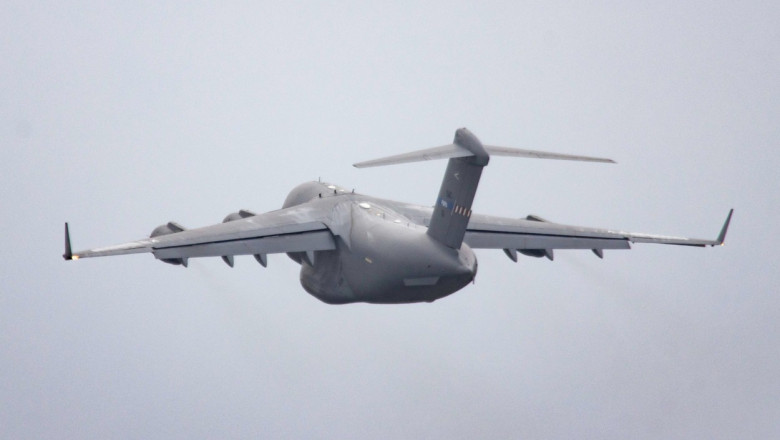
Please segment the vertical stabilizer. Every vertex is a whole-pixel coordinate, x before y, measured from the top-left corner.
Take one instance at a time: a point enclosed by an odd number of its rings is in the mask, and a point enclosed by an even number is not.
[[[464,127],[456,131],[454,142],[450,144],[357,163],[353,166],[361,168],[424,161],[438,159],[450,159],[447,168],[429,226],[428,233],[431,237],[455,249],[460,248],[471,213],[471,207],[483,169],[488,163],[491,155],[530,158],[613,163],[611,159],[539,151],[487,145],[483,145],[477,137]]]
[[[449,159],[448,164],[435,205],[427,233],[436,240],[454,249],[460,249],[471,214],[471,209],[483,168],[489,163],[489,156],[479,139],[465,128],[456,130],[454,144],[471,152],[469,156]]]

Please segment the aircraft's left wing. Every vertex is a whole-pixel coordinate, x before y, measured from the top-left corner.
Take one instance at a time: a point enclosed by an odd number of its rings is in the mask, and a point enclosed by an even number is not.
[[[117,245],[74,252],[71,249],[68,225],[65,226],[65,252],[63,256],[66,260],[137,253],[152,253],[156,258],[177,264],[187,265],[187,258],[219,256],[232,266],[232,256],[237,255],[253,255],[264,264],[266,254],[273,253],[300,252],[310,252],[336,249],[333,235],[325,224],[319,220],[321,213],[316,206],[298,206],[256,215],[250,214],[244,218],[195,229],[186,230],[174,222],[161,227],[165,232],[161,235]]]
[[[732,208],[717,238],[713,240],[635,233],[602,229],[572,226],[553,223],[536,216],[530,215],[524,219],[511,219],[479,215],[474,214],[469,223],[464,240],[471,248],[483,248],[504,249],[512,259],[516,261],[516,251],[533,256],[545,256],[552,259],[554,249],[592,249],[598,256],[603,257],[603,249],[630,249],[630,243],[654,243],[704,247],[722,245],[733,213]]]

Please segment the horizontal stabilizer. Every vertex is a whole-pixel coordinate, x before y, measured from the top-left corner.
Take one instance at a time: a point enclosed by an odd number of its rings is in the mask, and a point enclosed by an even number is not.
[[[563,160],[592,162],[615,163],[613,159],[585,156],[573,155],[530,150],[496,146],[484,145],[485,150],[492,156],[502,156],[546,159]]]
[[[440,159],[447,159],[471,156],[473,154],[467,149],[455,144],[450,144],[441,146],[425,149],[397,155],[390,156],[378,159],[366,161],[352,165],[357,168],[364,168],[378,166],[416,162]]]
[[[450,144],[411,152],[357,163],[352,166],[362,168],[433,160],[466,157],[474,155],[471,151],[457,144]],[[605,158],[564,154],[540,151],[496,146],[484,145],[484,150],[490,156],[502,156],[528,158],[563,160],[610,163],[615,163],[615,161]]]

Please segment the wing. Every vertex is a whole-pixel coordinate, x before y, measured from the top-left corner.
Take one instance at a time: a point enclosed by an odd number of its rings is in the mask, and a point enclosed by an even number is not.
[[[602,249],[630,249],[630,243],[654,243],[704,247],[709,246],[722,245],[733,213],[732,208],[717,238],[712,240],[657,235],[572,226],[553,223],[536,216],[529,216],[525,219],[511,219],[478,215],[474,215],[469,223],[464,241],[472,248],[483,248],[504,249],[512,259],[516,260],[516,250],[530,256],[546,256],[552,260],[552,249],[592,249],[599,257],[603,256]]]
[[[199,257],[221,256],[228,264],[232,265],[232,255],[256,255],[261,264],[265,262],[265,255],[269,253],[306,252],[336,249],[333,236],[327,226],[319,220],[324,212],[321,208],[309,204],[289,208],[256,215],[251,215],[223,223],[195,229],[186,230],[173,222],[161,227],[165,232],[161,235],[117,245],[75,252],[71,251],[68,225],[66,223],[65,260],[139,253],[152,253],[156,258],[177,264],[186,264],[188,258]]]

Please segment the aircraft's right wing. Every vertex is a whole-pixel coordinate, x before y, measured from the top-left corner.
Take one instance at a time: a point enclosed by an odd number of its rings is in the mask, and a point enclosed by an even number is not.
[[[63,257],[68,260],[135,253],[153,253],[156,258],[176,264],[187,265],[187,258],[198,257],[220,256],[232,267],[233,255],[254,255],[264,266],[267,253],[308,252],[336,249],[332,233],[321,220],[324,211],[314,205],[298,206],[256,215],[250,213],[234,220],[201,228],[186,230],[177,224],[172,222],[157,228],[163,232],[152,237],[118,245],[75,252],[71,251],[69,231],[66,223],[65,253]]]
[[[630,249],[630,243],[654,243],[704,247],[722,245],[733,213],[732,208],[717,238],[711,240],[627,232],[565,225],[553,223],[536,216],[529,216],[524,219],[513,219],[485,216],[475,214],[469,223],[464,240],[471,248],[483,248],[504,249],[511,258],[516,259],[516,251],[536,256],[546,256],[552,260],[553,249],[591,249],[601,258],[603,249]]]

